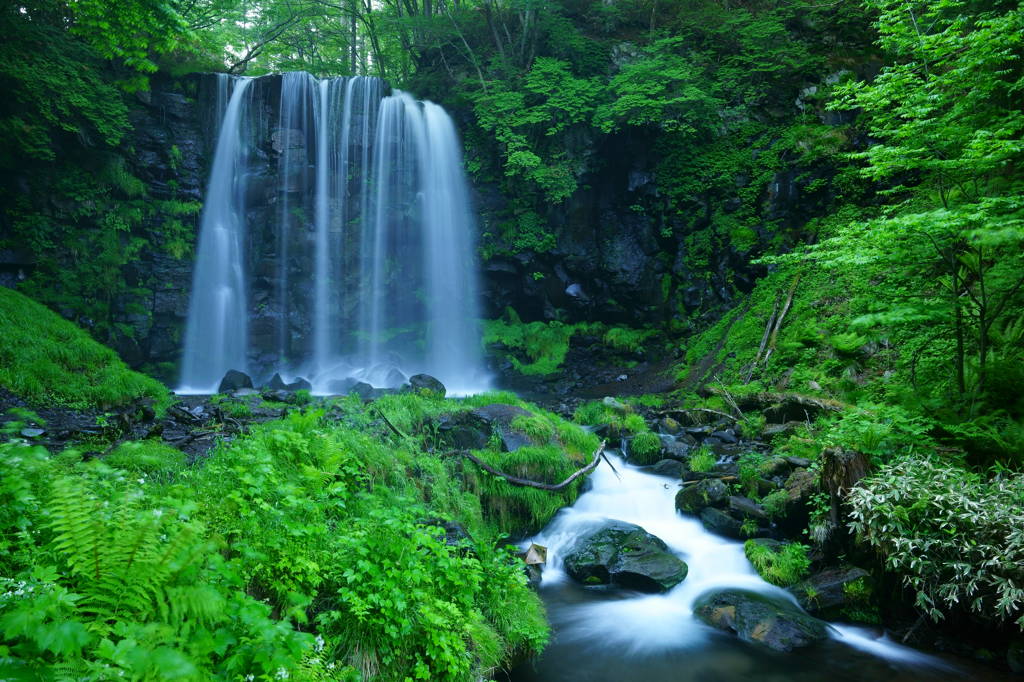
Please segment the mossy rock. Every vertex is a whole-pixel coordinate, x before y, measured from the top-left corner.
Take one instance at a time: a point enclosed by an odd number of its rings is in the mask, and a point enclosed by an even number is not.
[[[699,513],[703,509],[710,506],[724,506],[728,501],[730,494],[728,486],[718,478],[708,478],[686,486],[680,489],[675,498],[675,505],[677,510],[684,513],[693,514]]]
[[[722,590],[707,593],[698,599],[694,608],[695,615],[708,625],[719,629],[733,632],[741,639],[776,651],[787,652],[813,645],[828,637],[828,627],[826,623],[802,612],[793,604],[776,600],[760,594],[743,590]]]
[[[687,564],[670,552],[663,541],[638,526],[620,521],[614,521],[590,534],[579,538],[566,554],[564,561],[567,574],[587,586],[612,585],[648,592],[662,592],[666,591],[684,580],[688,572]]]

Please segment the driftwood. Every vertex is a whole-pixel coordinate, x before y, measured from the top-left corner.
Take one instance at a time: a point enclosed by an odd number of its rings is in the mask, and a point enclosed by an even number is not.
[[[742,410],[769,410],[784,411],[788,408],[800,409],[813,412],[839,412],[849,407],[838,401],[789,392],[759,392],[738,396],[737,402]],[[714,388],[708,388],[712,394],[720,395],[722,390]]]
[[[580,477],[593,471],[598,465],[602,458],[611,466],[604,454],[605,443],[603,441],[595,452],[591,461],[588,465],[576,471],[561,483],[555,484],[542,483],[518,477],[499,471],[470,453],[464,450],[455,451],[449,454],[453,456],[461,456],[471,461],[483,470],[502,478],[512,485],[523,487],[529,487],[549,491],[557,491],[562,490]]]
[[[731,421],[736,421],[736,417],[727,413],[708,408],[675,408],[656,413],[661,417],[668,417],[677,418],[673,415],[688,415],[691,413],[700,413],[712,415],[725,418]],[[697,418],[687,416],[686,419],[696,424],[704,423]]]
[[[375,405],[374,410],[381,418],[393,433],[400,438],[405,439],[409,437],[396,427],[388,418],[380,408]]]

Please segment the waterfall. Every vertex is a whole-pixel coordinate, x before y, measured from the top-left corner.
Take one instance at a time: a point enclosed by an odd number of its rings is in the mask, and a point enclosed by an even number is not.
[[[227,369],[242,369],[261,381],[273,373],[310,379],[317,393],[341,393],[356,380],[380,387],[399,387],[412,373],[428,373],[440,379],[454,395],[476,392],[487,387],[480,346],[475,225],[457,131],[442,107],[387,88],[381,79],[362,77],[317,80],[302,72],[255,79],[260,94],[252,105],[243,96],[251,80],[218,77],[218,84],[235,84],[221,123],[202,222],[183,364],[182,391],[212,392]],[[276,123],[270,124],[266,140],[247,142],[260,127],[249,120],[265,115],[261,101],[278,95]]]
[[[248,310],[244,249],[245,231],[245,184],[248,151],[244,131],[250,79],[235,79],[221,124],[202,217],[193,282],[193,293],[189,310],[182,370],[182,392],[212,393],[227,369],[247,370]],[[230,78],[219,73],[217,85],[218,102],[224,101]]]

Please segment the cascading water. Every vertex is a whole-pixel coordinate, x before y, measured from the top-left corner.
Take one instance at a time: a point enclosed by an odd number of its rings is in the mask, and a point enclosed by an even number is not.
[[[245,228],[244,211],[248,147],[245,143],[245,127],[250,79],[229,79],[226,75],[217,74],[217,101],[223,102],[230,85],[231,91],[221,125],[202,218],[193,283],[193,292],[188,319],[182,371],[182,392],[210,393],[216,390],[220,377],[229,369],[246,370],[248,366],[246,345],[248,321],[246,274],[244,255]]]
[[[791,594],[762,580],[745,558],[742,544],[708,533],[697,519],[679,515],[675,510],[676,479],[653,475],[611,456],[618,475],[602,465],[590,477],[590,487],[572,507],[566,508],[532,541],[549,548],[540,589],[553,629],[552,641],[539,661],[519,667],[510,677],[517,682],[586,680],[593,682],[632,680],[659,682],[762,680],[932,680],[961,679],[962,673],[941,660],[880,638],[861,628],[832,624],[832,640],[788,655],[766,651],[704,625],[692,614],[695,601],[706,591],[721,588],[739,588],[794,603]],[[660,538],[690,566],[687,578],[665,594],[643,594],[622,590],[591,590],[574,583],[563,571],[562,557],[577,539],[612,519],[636,524]]]
[[[221,125],[203,218],[183,364],[182,392],[212,392],[227,369],[249,370],[260,380],[276,370],[286,377],[305,376],[319,393],[342,392],[357,379],[379,387],[396,387],[414,373],[428,373],[440,379],[454,395],[476,392],[487,388],[479,341],[474,222],[456,129],[442,108],[395,90],[385,96],[386,86],[380,79],[363,77],[317,80],[303,72],[255,79],[262,94],[279,92],[276,125],[269,126],[268,141],[248,143],[249,118],[264,115],[256,105],[243,105],[250,80],[219,78],[218,83],[235,85]],[[268,194],[259,194],[269,182],[277,188]]]

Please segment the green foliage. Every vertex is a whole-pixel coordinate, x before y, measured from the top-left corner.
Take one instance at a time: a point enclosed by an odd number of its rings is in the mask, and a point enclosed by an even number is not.
[[[921,455],[909,455],[893,462],[849,492],[849,527],[884,560],[886,567],[901,576],[905,585],[915,592],[917,607],[935,621],[965,611],[992,622],[1014,621],[1024,629],[1024,589],[1019,585],[1018,572],[1024,557],[1024,523],[1020,502],[1024,493],[1024,477],[1017,474],[989,479],[958,466]]]
[[[807,555],[808,547],[802,544],[790,543],[783,545],[779,551],[775,551],[766,545],[755,540],[748,540],[744,545],[744,553],[762,578],[775,585],[785,587],[796,583],[808,575],[810,562]]]
[[[662,448],[662,444],[658,435],[649,431],[636,434],[629,442],[628,447],[629,456],[631,460],[639,464],[652,464],[658,461]]]
[[[81,679],[148,679],[291,678],[303,680],[402,679],[473,679],[490,676],[513,655],[527,655],[544,647],[548,632],[539,598],[527,588],[521,562],[494,544],[521,524],[543,524],[576,494],[577,485],[559,495],[515,488],[457,458],[439,456],[423,450],[436,436],[429,426],[438,415],[493,402],[501,395],[477,396],[465,403],[405,393],[382,399],[377,407],[408,433],[397,438],[384,426],[377,410],[356,400],[338,400],[330,407],[338,420],[326,421],[321,411],[296,412],[219,446],[200,464],[185,467],[183,454],[157,442],[124,443],[102,459],[82,463],[79,452],[52,457],[44,450],[19,444],[0,445],[0,571],[4,576],[0,599],[5,665],[44,675],[59,669],[79,668]],[[512,453],[480,452],[506,470],[539,478],[561,479],[577,465],[562,449],[591,453],[597,438],[543,410],[509,399],[535,411],[529,425],[552,442]],[[457,519],[470,533],[464,541],[450,545],[434,519]]]
[[[84,332],[44,307],[10,289],[0,287],[0,385],[36,405],[59,405],[86,409],[124,406],[142,398],[150,398],[162,409],[170,403],[170,395],[166,388],[154,380],[129,370],[113,351],[95,342]]]

